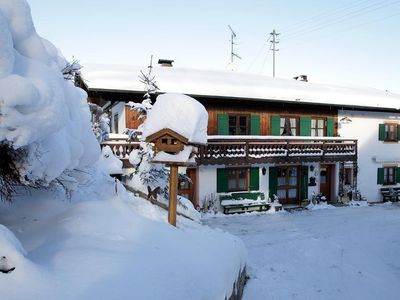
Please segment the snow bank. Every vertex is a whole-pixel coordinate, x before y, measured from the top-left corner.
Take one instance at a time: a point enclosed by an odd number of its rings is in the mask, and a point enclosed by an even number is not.
[[[76,195],[68,202],[54,201],[54,191],[36,192],[28,199],[20,198],[15,200],[15,205],[11,206],[0,204],[0,218],[8,228],[12,229],[25,246],[27,251],[25,263],[17,266],[15,271],[9,274],[0,274],[0,283],[1,299],[13,300],[26,299],[70,300],[77,299],[129,299],[134,295],[136,299],[223,299],[230,294],[239,270],[245,266],[246,252],[241,240],[229,234],[200,225],[178,216],[178,228],[168,225],[166,212],[143,199],[137,198],[124,191],[122,186],[118,186],[118,196],[114,192],[114,180],[105,178],[80,189],[81,195]],[[9,255],[15,255],[20,252],[17,240],[11,238]],[[99,174],[91,174],[99,179]],[[0,239],[5,235],[0,231]]]
[[[58,177],[66,170],[86,167],[97,161],[99,154],[99,148],[90,126],[90,114],[85,93],[63,78],[61,70],[66,66],[66,61],[55,47],[49,42],[41,38],[36,32],[32,21],[28,4],[23,0],[0,0],[0,7],[0,119],[0,143],[7,143],[16,149],[21,148],[27,150],[27,156],[24,162],[20,162],[20,174],[31,181],[39,180],[49,182]]]
[[[103,166],[107,173],[111,175],[122,174],[122,169],[123,165],[122,161],[115,156],[109,146],[106,146],[102,149],[99,161],[102,165]]]
[[[152,109],[148,113],[148,115],[143,127],[143,139],[160,130],[167,128],[171,129],[180,134],[188,139],[190,143],[207,144],[207,134],[208,114],[203,105],[194,99],[188,96],[180,94],[168,94],[159,95]]]

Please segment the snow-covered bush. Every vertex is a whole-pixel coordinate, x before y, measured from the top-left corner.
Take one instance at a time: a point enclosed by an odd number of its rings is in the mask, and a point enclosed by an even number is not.
[[[86,100],[87,96],[84,91],[75,87],[71,81],[65,80],[62,71],[68,63],[57,49],[48,41],[40,37],[36,32],[32,21],[28,4],[22,0],[1,0],[0,5],[0,145],[10,153],[2,164],[8,166],[12,165],[16,167],[12,177],[17,184],[46,186],[69,171],[76,169],[84,169],[92,164],[98,159],[100,152],[99,146],[90,128],[90,113]],[[2,191],[5,183],[9,178],[1,176]]]
[[[151,161],[154,156],[154,152],[151,144],[144,142],[140,142],[140,149],[132,150],[129,156],[129,161],[135,170],[131,174],[127,183],[130,186],[137,190],[147,194],[149,188],[153,190],[160,186],[160,191],[163,198],[168,199],[168,171],[163,164],[152,164]]]
[[[213,213],[215,214],[222,210],[220,203],[219,198],[215,193],[211,193],[210,195],[206,196],[203,202],[201,208],[200,206],[200,211],[204,213]]]

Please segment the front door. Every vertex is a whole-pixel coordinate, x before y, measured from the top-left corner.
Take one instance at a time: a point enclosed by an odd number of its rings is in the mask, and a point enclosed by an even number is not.
[[[327,199],[327,201],[331,201],[331,178],[332,180],[331,174],[332,170],[332,166],[327,165],[325,166],[321,166],[320,169],[320,193],[324,195]]]
[[[183,181],[179,182],[178,190],[178,194],[183,196],[184,197],[185,197],[191,201],[196,208],[197,205],[196,200],[196,196],[195,191],[197,175],[196,173],[196,169],[192,168],[186,170],[186,175],[190,178],[191,182]]]
[[[286,205],[299,205],[299,171],[297,166],[291,166],[289,167],[277,167],[277,195],[281,204]]]

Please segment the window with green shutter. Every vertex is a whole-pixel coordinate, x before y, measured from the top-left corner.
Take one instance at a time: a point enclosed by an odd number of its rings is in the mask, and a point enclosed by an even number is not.
[[[228,192],[228,173],[227,169],[217,169],[217,193],[224,193]]]
[[[333,137],[334,135],[334,118],[332,117],[328,117],[327,120],[327,124],[326,128],[327,136],[329,137]]]
[[[271,200],[274,200],[274,195],[277,195],[277,185],[278,171],[276,167],[269,167],[269,196]]]
[[[306,117],[302,116],[304,117],[300,117],[300,136],[311,136],[311,117]]]
[[[259,135],[261,134],[260,121],[260,115],[251,115],[250,118],[250,131],[251,135]]]
[[[275,136],[279,136],[280,134],[280,116],[278,115],[271,115],[270,120],[270,135]]]
[[[251,191],[255,191],[259,190],[259,169],[258,167],[256,168],[250,168],[250,181],[249,190]]]
[[[229,135],[229,116],[226,114],[218,114],[217,117],[217,131],[218,135]]]
[[[399,125],[396,123],[391,123],[387,122],[389,123],[379,124],[379,139],[380,141],[393,142],[397,142],[399,139]]]

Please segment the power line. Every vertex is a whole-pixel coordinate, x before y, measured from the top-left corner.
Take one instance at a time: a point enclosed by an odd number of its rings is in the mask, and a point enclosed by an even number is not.
[[[266,42],[263,42],[257,53],[257,54],[253,59],[249,66],[248,65],[247,71],[249,71],[253,66],[256,61],[259,57],[260,55],[263,51],[265,47],[266,46],[268,45],[270,38],[271,37],[269,37]],[[267,54],[269,53],[267,50]]]
[[[303,27],[307,27],[309,22],[310,23],[315,23],[313,22],[318,21],[321,19],[325,19],[326,15],[331,17],[340,13],[356,7],[365,3],[367,3],[371,1],[369,0],[361,0],[345,5],[332,10],[325,10],[320,14],[318,14],[310,18],[305,19],[299,22],[297,22],[282,29],[281,28],[281,32],[285,32],[286,35],[288,33],[286,32],[296,31],[300,28]]]
[[[397,11],[396,13],[386,16],[371,21],[359,23],[353,26],[347,27],[346,28],[346,33],[363,26],[379,22],[389,19],[396,16],[400,15],[400,11]],[[337,33],[325,36],[319,39],[319,40],[328,39],[334,37],[338,35],[343,35],[343,32],[337,32]],[[306,41],[301,41],[294,44],[293,43],[294,46],[306,44],[307,43],[308,44],[311,42],[308,40]],[[288,49],[283,49],[283,51],[287,50]],[[315,38],[313,41],[315,42]]]
[[[308,30],[301,32],[292,33],[285,37],[285,40],[294,39],[310,33],[314,32],[332,25],[339,24],[354,18],[383,8],[399,3],[400,3],[400,1],[393,1],[393,2],[382,4],[379,6],[372,9],[367,9],[377,5],[376,4],[365,7],[364,8],[345,15],[340,18],[328,21],[329,22],[322,23],[312,27],[308,28]]]

